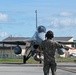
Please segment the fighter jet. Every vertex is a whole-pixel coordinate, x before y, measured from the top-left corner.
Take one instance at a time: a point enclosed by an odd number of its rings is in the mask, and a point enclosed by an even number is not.
[[[26,51],[24,56],[23,54],[23,63],[27,63],[25,62],[31,57],[35,58],[33,59],[40,62],[38,63],[42,63],[43,58],[43,54],[41,52],[37,51],[40,47],[42,41],[45,40],[46,28],[43,26],[39,26],[35,29],[37,29],[33,36],[30,38],[24,41],[6,41],[0,42],[0,44],[4,44],[2,45],[7,44],[13,44],[17,46],[14,48],[14,53],[18,55],[19,54],[21,54],[22,50],[20,46],[22,45],[26,45],[28,41],[30,44],[30,46],[26,46],[25,49]],[[76,42],[68,42],[60,41],[56,41],[59,43],[66,45],[70,44],[71,45],[75,45],[76,43]],[[62,55],[63,54],[64,54],[63,50],[59,49],[61,50],[58,50],[58,54]]]
[[[14,53],[18,55],[19,54],[21,54],[22,50],[20,46],[21,45],[26,45],[28,41],[29,43],[30,41],[30,46],[26,46],[25,49],[26,51],[24,56],[23,54],[23,63],[27,63],[26,62],[31,56],[34,57],[35,60],[38,61],[40,62],[38,63],[42,63],[43,58],[43,54],[37,50],[41,49],[40,48],[41,43],[44,39],[45,41],[46,28],[43,26],[37,26],[37,11],[35,11],[36,13],[36,31],[34,35],[30,38],[24,41],[4,41],[2,42],[1,40],[0,44],[4,44],[2,45],[7,44],[13,44],[17,46],[14,48]],[[63,54],[64,53],[61,49],[59,52],[59,54]],[[66,42],[62,42],[58,41],[58,42],[63,44]],[[68,43],[67,41],[66,43]]]
[[[36,15],[36,31],[34,35],[30,38],[28,40],[22,41],[4,41],[2,42],[1,40],[0,44],[3,44],[4,47],[4,44],[12,44],[17,46],[14,48],[14,53],[18,55],[19,54],[21,54],[22,50],[20,46],[21,45],[26,45],[27,42],[30,42],[30,46],[26,47],[25,49],[26,51],[24,56],[23,57],[23,63],[27,63],[25,62],[32,56],[33,56],[35,60],[40,62],[41,64],[41,53],[35,50],[38,49],[42,41],[46,39],[45,38],[46,28],[43,26],[37,26],[37,10],[35,11]]]
[[[30,44],[30,46],[26,46],[25,49],[26,51],[24,56],[23,57],[23,63],[27,63],[25,62],[32,56],[33,56],[35,60],[40,62],[40,64],[42,60],[41,59],[41,53],[36,50],[37,49],[39,48],[42,41],[46,39],[45,38],[46,28],[43,26],[38,26],[36,31],[32,37],[27,40],[23,41],[4,41],[2,42],[1,40],[0,44],[4,44],[2,45],[7,44],[9,44],[16,45],[15,49],[14,47],[14,53],[18,55],[19,54],[21,54],[22,50],[20,46],[21,45],[26,45],[28,41]]]

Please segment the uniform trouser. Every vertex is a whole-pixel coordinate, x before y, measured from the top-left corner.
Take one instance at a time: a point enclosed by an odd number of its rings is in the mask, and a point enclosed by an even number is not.
[[[51,71],[52,75],[56,75],[56,63],[54,62],[50,63],[52,62],[48,63],[50,62],[44,62],[44,68],[43,66],[44,75],[49,75],[49,71],[51,68]]]

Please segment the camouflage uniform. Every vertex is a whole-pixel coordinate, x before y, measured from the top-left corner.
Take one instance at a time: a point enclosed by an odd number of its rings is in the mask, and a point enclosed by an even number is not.
[[[49,75],[49,69],[51,68],[52,75],[55,75],[56,69],[56,64],[55,59],[54,55],[55,57],[55,52],[57,48],[66,48],[67,49],[69,47],[63,46],[63,45],[53,41],[54,40],[48,39],[46,40],[44,40],[41,44],[41,48],[43,52],[44,56],[44,68],[43,66],[44,75]]]

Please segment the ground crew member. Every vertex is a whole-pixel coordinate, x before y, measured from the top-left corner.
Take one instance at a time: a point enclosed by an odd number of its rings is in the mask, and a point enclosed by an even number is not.
[[[57,75],[55,74],[56,70],[56,64],[55,59],[54,55],[55,57],[55,52],[57,48],[64,48],[68,50],[70,48],[68,47],[63,45],[58,43],[59,42],[56,42],[53,40],[54,36],[52,31],[48,31],[45,36],[46,38],[46,40],[42,41],[41,46],[42,52],[43,50],[44,60],[44,68],[43,66],[44,75],[49,75],[49,70],[51,67],[51,71],[52,75]]]

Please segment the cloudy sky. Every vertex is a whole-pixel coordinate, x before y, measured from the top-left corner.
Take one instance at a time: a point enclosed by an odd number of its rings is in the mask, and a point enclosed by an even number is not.
[[[42,25],[46,27],[47,31],[50,30],[52,30],[54,32],[55,36],[59,37],[62,36],[71,36],[75,38],[76,40],[76,0],[0,0],[0,40],[4,40],[3,39],[9,36],[22,37],[29,37],[33,36],[34,32],[36,31],[36,27],[35,24],[36,26],[35,20],[36,16],[34,15],[36,15],[35,10],[37,10],[38,18],[38,25]]]

